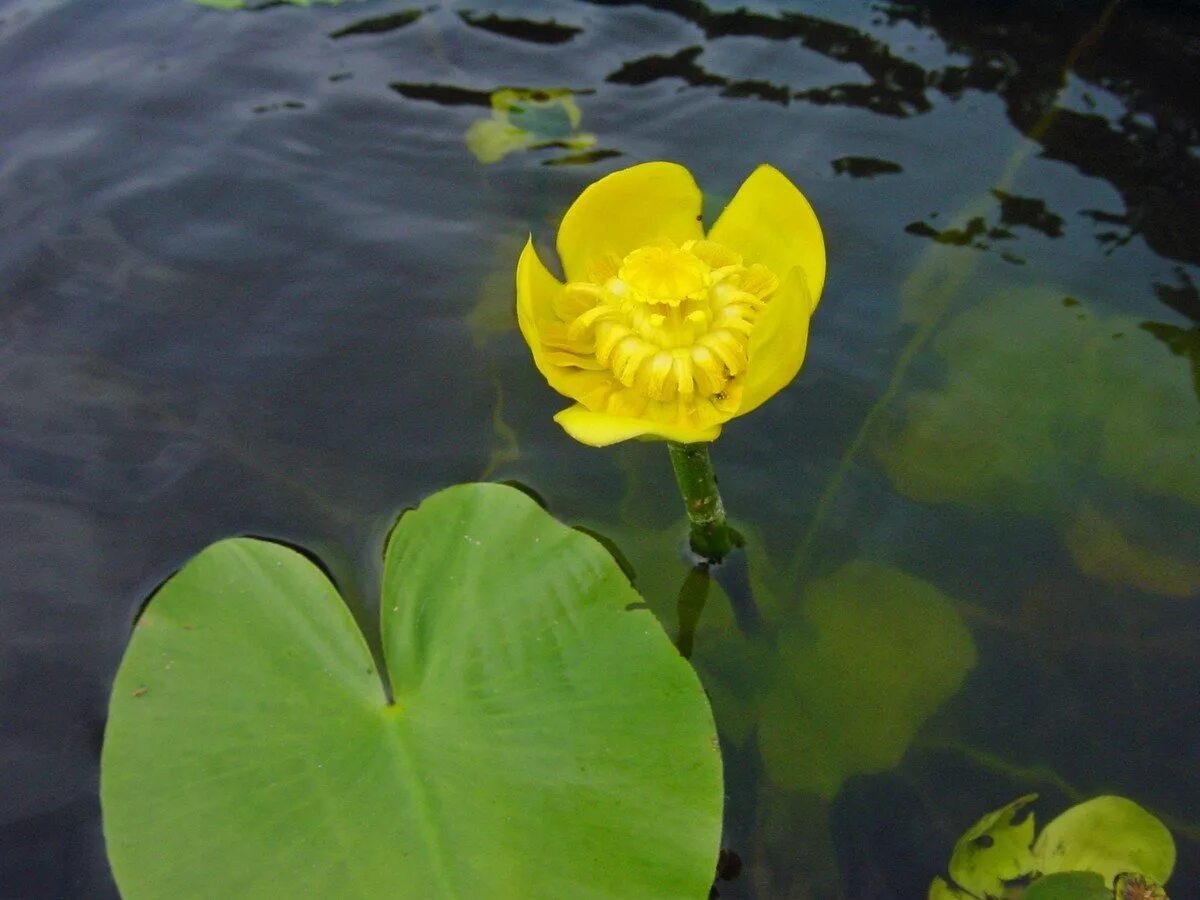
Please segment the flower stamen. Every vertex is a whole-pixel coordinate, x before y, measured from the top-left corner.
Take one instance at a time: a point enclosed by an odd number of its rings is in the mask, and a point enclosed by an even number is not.
[[[758,317],[778,287],[779,279],[762,265],[744,266],[740,255],[712,241],[697,240],[678,245],[665,241],[633,250],[622,259],[609,256],[591,262],[587,274],[596,281],[568,283],[554,309],[561,325],[549,332],[557,361],[574,357],[577,368],[608,370],[615,380],[608,389],[590,394],[588,407],[615,415],[650,415],[702,425],[721,420],[736,407],[741,388],[739,377],[747,367],[749,336]]]

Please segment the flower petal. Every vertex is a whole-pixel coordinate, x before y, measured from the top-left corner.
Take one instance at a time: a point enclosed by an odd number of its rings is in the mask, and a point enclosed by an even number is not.
[[[618,259],[635,249],[668,238],[678,243],[704,236],[700,224],[701,202],[700,189],[686,168],[675,163],[651,162],[616,171],[595,182],[585,189],[566,212],[558,230],[557,249],[568,281],[586,280],[589,262],[606,254],[614,254]]]
[[[670,440],[683,443],[706,442],[715,440],[721,429],[720,425],[691,428],[683,425],[665,424],[641,418],[617,416],[592,411],[581,405],[577,404],[558,413],[554,418],[570,436],[583,443],[599,447],[634,438],[644,437]]]
[[[797,266],[791,269],[758,318],[750,335],[743,398],[736,414],[742,415],[756,408],[788,384],[797,374],[805,357],[812,303],[802,268]]]
[[[523,250],[516,270],[517,316],[520,330],[532,353],[536,366],[553,389],[572,399],[579,399],[594,392],[597,388],[613,380],[610,373],[564,366],[553,362],[556,351],[544,345],[540,335],[541,329],[548,325],[560,324],[554,311],[555,301],[565,288],[545,267],[538,256],[530,237]]]
[[[765,164],[759,166],[742,184],[709,233],[708,238],[742,254],[746,264],[762,263],[782,279],[797,264],[803,268],[813,307],[819,302],[825,279],[826,263],[823,235],[815,213],[805,197],[786,176],[773,167]]]

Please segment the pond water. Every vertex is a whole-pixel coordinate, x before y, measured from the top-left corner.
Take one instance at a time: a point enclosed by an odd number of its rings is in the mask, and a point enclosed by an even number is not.
[[[95,792],[107,693],[141,600],[200,547],[228,534],[274,535],[318,553],[369,622],[382,538],[398,511],[454,481],[515,479],[536,491],[558,517],[609,536],[634,566],[638,586],[673,637],[683,629],[723,734],[727,777],[726,846],[740,861],[717,886],[721,897],[917,898],[945,867],[954,840],[983,813],[1035,791],[1041,820],[1092,794],[1119,793],[1147,806],[1171,828],[1180,849],[1172,895],[1188,898],[1200,882],[1200,210],[1200,6],[1190,3],[749,2],[523,0],[416,5],[384,0],[223,11],[180,0],[0,0],[0,432],[0,897],[113,898]],[[770,161],[804,189],[825,226],[830,274],[801,376],[760,410],[731,424],[712,450],[729,510],[747,537],[752,596],[713,588],[702,611],[680,600],[682,514],[664,447],[650,442],[598,450],[574,443],[550,419],[564,404],[537,375],[512,315],[512,271],[528,231],[549,253],[558,216],[600,174],[651,158],[679,160],[697,176],[714,215],[755,165]],[[520,92],[490,110],[498,88]]]

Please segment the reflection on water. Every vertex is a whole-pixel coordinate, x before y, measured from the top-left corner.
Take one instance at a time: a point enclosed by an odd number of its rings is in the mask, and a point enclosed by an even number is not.
[[[901,173],[903,169],[899,164],[886,160],[864,157],[847,156],[832,160],[832,165],[835,172],[839,174],[845,173],[855,178],[872,178],[880,175]]]
[[[420,18],[425,10],[421,9],[408,9],[356,21],[341,27],[329,33],[330,38],[341,38],[356,35],[379,34],[395,31],[413,24]]]
[[[0,885],[20,896],[114,897],[104,866],[94,794],[96,747],[109,681],[141,597],[196,549],[228,533],[274,534],[341,560],[339,580],[371,584],[379,563],[367,552],[395,512],[448,483],[480,476],[532,484],[557,515],[612,538],[666,629],[688,647],[716,707],[727,759],[728,807],[721,897],[917,897],[943,871],[954,841],[984,811],[1035,789],[1056,810],[1108,791],[1131,797],[1163,819],[1179,842],[1178,897],[1200,880],[1200,781],[1196,773],[1200,559],[1200,301],[1198,25],[1193,4],[833,2],[797,11],[766,0],[738,10],[689,0],[435,4],[264,4],[251,14],[178,3],[15,2],[0,9],[0,65],[14,84],[1,119],[0,378],[0,758],[19,786],[0,801]],[[600,452],[568,442],[550,417],[561,405],[533,371],[511,315],[512,265],[529,231],[545,247],[560,213],[585,183],[623,163],[679,158],[713,191],[705,205],[718,210],[751,164],[767,160],[802,182],[827,228],[831,278],[800,379],[713,448],[727,504],[747,542],[749,594],[691,573],[681,554],[683,524],[663,447],[639,443]],[[483,166],[463,138],[482,121],[512,138]]]
[[[535,90],[506,88],[493,92],[490,97],[492,116],[472,123],[465,136],[468,148],[482,164],[494,163],[517,151],[553,148],[580,151],[592,147],[596,140],[595,135],[579,131],[582,115],[571,91],[564,89],[539,89]],[[574,158],[569,155],[545,161],[562,164]]]

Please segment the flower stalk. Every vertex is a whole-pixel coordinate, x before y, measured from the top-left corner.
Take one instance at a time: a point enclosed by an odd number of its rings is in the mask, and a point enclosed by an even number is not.
[[[728,523],[706,443],[683,443],[667,441],[668,449],[677,481],[691,525],[690,542],[692,550],[710,564],[718,564],[740,544]]]

